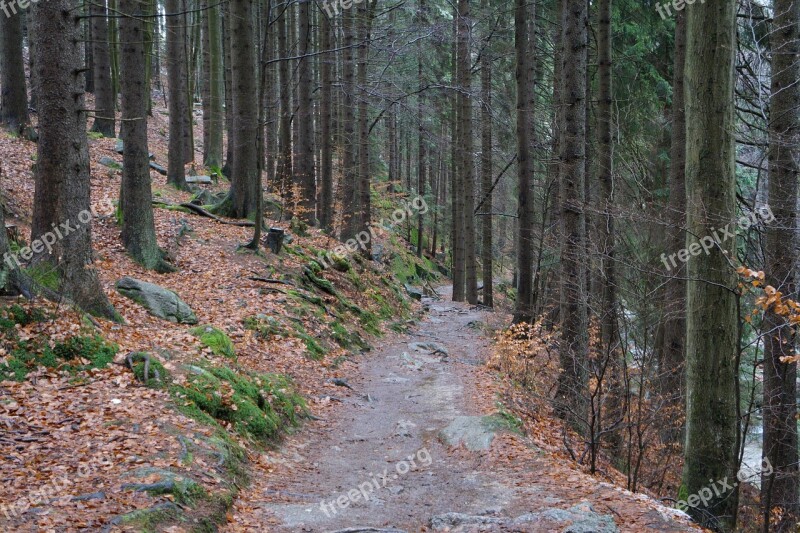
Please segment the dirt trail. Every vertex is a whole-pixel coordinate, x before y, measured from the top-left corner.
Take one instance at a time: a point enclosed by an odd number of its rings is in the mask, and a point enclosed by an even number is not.
[[[382,346],[359,360],[359,373],[347,379],[354,390],[341,389],[332,392],[344,402],[328,420],[308,424],[301,432],[287,439],[281,450],[257,466],[252,486],[244,490],[234,509],[227,531],[430,531],[431,518],[455,512],[434,522],[434,531],[616,531],[615,520],[622,531],[689,531],[685,522],[652,504],[562,465],[531,449],[524,457],[500,457],[504,440],[522,438],[500,429],[489,449],[485,449],[498,425],[476,417],[493,413],[495,397],[482,366],[490,344],[473,326],[487,319],[483,312],[444,300],[426,302],[431,311],[412,333]],[[441,432],[450,426],[451,432],[465,431],[466,446],[454,447],[446,444]],[[592,509],[585,504],[570,515],[563,511],[583,502],[591,502]],[[580,527],[563,529],[566,524],[579,522]],[[447,355],[435,350],[442,346]]]

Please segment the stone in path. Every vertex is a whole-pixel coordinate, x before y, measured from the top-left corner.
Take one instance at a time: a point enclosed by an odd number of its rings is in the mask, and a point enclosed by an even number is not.
[[[491,446],[493,440],[498,427],[496,420],[492,417],[488,416],[457,416],[440,434],[445,443],[452,447],[457,447],[463,443],[466,448],[471,451],[488,450]]]

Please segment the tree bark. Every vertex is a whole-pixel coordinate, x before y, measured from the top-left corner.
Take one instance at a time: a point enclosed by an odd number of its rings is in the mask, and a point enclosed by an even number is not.
[[[343,36],[343,45],[344,49],[342,65],[342,104],[343,140],[344,144],[343,151],[342,199],[343,215],[343,225],[341,235],[342,241],[354,238],[357,232],[359,211],[359,198],[357,194],[358,166],[358,147],[355,136],[356,114],[354,94],[355,88],[355,73],[353,47],[355,41],[354,34],[355,30],[352,10],[342,12]]]
[[[285,8],[276,24],[278,36],[278,53],[281,59],[279,63],[280,107],[279,148],[279,154],[277,162],[277,178],[280,194],[282,198],[287,217],[292,218],[292,177],[293,173],[292,150],[292,130],[291,85],[289,70],[288,49],[287,26],[290,20],[288,8]]]
[[[119,32],[122,45],[120,57],[122,118],[121,135],[124,146],[122,181],[120,195],[120,208],[122,215],[122,239],[127,251],[135,260],[146,268],[165,272],[173,270],[163,261],[163,255],[157,244],[153,216],[147,128],[147,113],[149,94],[147,78],[143,16],[148,6],[145,0],[119,0],[119,11],[122,16],[119,20]]]
[[[332,110],[333,100],[332,87],[334,82],[332,64],[337,60],[334,52],[326,52],[320,58],[320,78],[321,82],[320,95],[320,139],[321,143],[320,180],[318,208],[320,228],[329,232],[333,230],[333,183]],[[333,21],[321,12],[320,17],[320,46],[323,51],[328,51],[334,48],[332,27]]]
[[[371,193],[369,121],[369,92],[367,86],[367,76],[369,49],[372,21],[376,0],[365,0],[362,6],[358,7],[357,14],[359,21],[359,38],[360,42],[358,52],[357,83],[362,94],[359,102],[358,109],[359,148],[357,193],[358,199],[358,217],[357,233],[368,232],[371,219]],[[371,239],[366,239],[361,248],[361,252],[364,257],[371,258],[372,254],[371,250],[372,244]]]
[[[732,237],[706,254],[701,254],[688,262],[687,301],[687,405],[685,458],[683,485],[688,494],[696,494],[712,480],[734,479],[736,475],[737,453],[737,381],[738,317],[735,291],[736,281],[730,258],[735,257],[736,239]],[[687,207],[687,248],[736,219],[736,195],[734,120],[734,65],[736,46],[736,4],[722,0],[693,5],[687,12],[687,39],[685,85],[687,132],[686,169]],[[690,507],[688,512],[697,519],[707,520],[709,514],[716,518],[724,529],[733,530],[736,522],[738,492],[736,488],[710,500],[704,509]]]
[[[587,417],[586,384],[588,353],[585,242],[585,167],[587,134],[586,121],[588,26],[588,10],[586,2],[564,2],[564,52],[563,71],[564,91],[563,128],[561,132],[559,163],[560,167],[561,226],[562,232],[560,242],[561,270],[560,275],[562,332],[560,346],[560,362],[562,370],[555,399],[557,412],[579,431],[584,432],[583,422]]]
[[[797,244],[797,217],[796,204],[800,174],[800,67],[800,2],[796,0],[775,0],[773,32],[771,36],[772,71],[769,130],[769,205],[776,219],[767,227],[767,244],[765,250],[765,264],[768,284],[784,294],[793,296],[797,291],[794,250]],[[781,358],[793,355],[796,338],[784,317],[770,311],[765,318],[765,334],[763,412],[764,417],[763,456],[772,466],[772,471],[761,476],[764,531],[794,532],[800,513],[798,502],[798,483],[800,479],[798,470],[797,403],[797,365],[782,363]],[[775,508],[781,508],[780,518],[770,526],[770,519]]]
[[[482,131],[481,140],[481,193],[480,197],[483,203],[480,211],[484,213],[493,213],[493,193],[492,189],[493,173],[492,91],[492,57],[490,53],[490,40],[487,38],[481,57],[481,127]],[[482,216],[482,231],[481,254],[483,288],[482,293],[482,302],[484,306],[493,307],[493,256],[492,215]],[[489,0],[482,0],[482,8],[489,8]]]
[[[308,224],[314,225],[316,221],[316,187],[313,122],[313,104],[311,92],[312,84],[312,57],[307,57],[312,47],[310,16],[310,7],[308,2],[302,2],[298,4],[299,10],[299,50],[297,100],[297,123],[298,129],[297,144],[295,148],[296,158],[296,164],[294,170],[295,179],[299,192],[297,215]]]
[[[94,123],[91,131],[99,133],[106,137],[116,137],[115,117],[116,99],[111,77],[111,60],[109,35],[106,4],[105,0],[94,0],[90,4],[92,34],[93,74],[95,100]]]
[[[86,128],[86,115],[84,98],[83,53],[80,38],[80,10],[77,0],[52,0],[47,3],[34,4],[31,9],[31,22],[38,37],[35,62],[39,93],[39,134],[35,183],[32,241],[43,240],[45,234],[62,227],[61,238],[56,239],[51,251],[43,251],[33,259],[44,268],[52,268],[58,275],[57,287],[47,287],[63,295],[86,312],[109,319],[119,319],[106,296],[96,274],[88,265],[92,264],[89,155]],[[63,225],[69,225],[70,232]]]
[[[179,189],[186,188],[184,163],[185,139],[184,129],[185,121],[185,115],[189,112],[186,108],[186,92],[185,79],[183,75],[185,29],[181,12],[181,0],[165,0],[166,22],[167,71],[169,80],[168,93],[169,126],[168,183]]]
[[[238,218],[254,217],[258,207],[258,195],[261,194],[258,167],[258,91],[256,80],[256,61],[257,55],[255,47],[253,0],[231,0],[231,36],[233,95],[233,133],[234,149],[230,195],[232,200],[231,216]]]
[[[478,304],[476,252],[476,239],[474,205],[475,177],[473,155],[473,131],[471,83],[471,25],[470,0],[459,0],[458,4],[459,18],[458,35],[459,59],[458,64],[459,94],[458,99],[460,107],[459,119],[461,132],[459,146],[459,156],[461,179],[463,183],[463,217],[465,276],[465,297],[468,303]]]
[[[458,6],[454,6],[453,28],[452,75],[456,80],[456,93],[452,99],[451,122],[451,245],[452,257],[452,273],[453,285],[452,300],[458,302],[466,301],[466,287],[464,229],[464,211],[463,178],[461,174],[460,164],[461,122],[458,117],[462,111],[460,99],[458,95],[460,81],[459,77],[460,49],[460,31]]]
[[[517,294],[514,313],[514,323],[532,323],[534,319],[533,298],[534,200],[532,193],[535,170],[531,138],[534,126],[533,118],[535,101],[535,65],[534,40],[529,29],[528,20],[534,20],[527,0],[515,0],[515,33],[517,104],[516,131],[517,140],[518,200],[517,263]]]
[[[22,14],[15,15],[9,16],[0,16],[0,123],[6,125],[10,130],[19,132],[28,122],[28,105],[23,54]]]
[[[686,239],[684,230],[685,224],[686,200],[685,168],[686,162],[686,126],[684,84],[684,74],[686,55],[686,22],[685,11],[676,13],[675,43],[672,100],[672,124],[670,158],[668,219],[671,225],[668,234],[668,248],[671,253],[684,248]],[[657,336],[662,342],[656,347],[661,376],[661,392],[670,404],[678,406],[682,412],[685,404],[685,374],[686,302],[685,265],[681,263],[675,268],[669,270],[664,299],[664,315],[661,326],[662,332]]]

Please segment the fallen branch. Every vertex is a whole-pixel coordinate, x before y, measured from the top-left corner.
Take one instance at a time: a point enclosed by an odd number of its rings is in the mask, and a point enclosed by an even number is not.
[[[174,208],[179,207],[187,209],[199,215],[216,221],[223,224],[244,227],[254,227],[256,223],[248,221],[229,221],[217,216],[197,205],[190,203],[173,204],[162,200],[153,199],[152,202],[155,205],[161,205]]]

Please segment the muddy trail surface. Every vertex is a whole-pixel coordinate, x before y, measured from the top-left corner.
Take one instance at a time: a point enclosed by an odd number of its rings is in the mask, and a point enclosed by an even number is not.
[[[326,532],[499,531],[558,531],[589,532],[637,531],[695,531],[683,518],[643,496],[635,495],[581,473],[526,444],[507,418],[497,412],[497,380],[483,367],[492,342],[479,332],[490,315],[469,306],[450,302],[445,288],[442,300],[425,300],[429,312],[410,334],[392,340],[358,359],[358,371],[343,383],[328,392],[336,407],[325,411],[325,419],[311,422],[283,443],[280,450],[262,455],[254,466],[252,485],[243,490],[229,517],[226,531]]]

